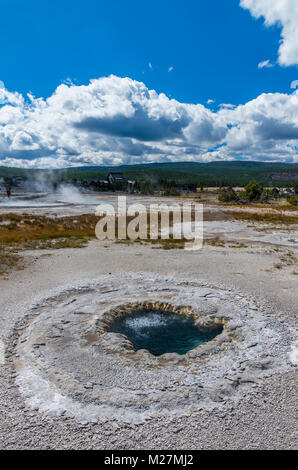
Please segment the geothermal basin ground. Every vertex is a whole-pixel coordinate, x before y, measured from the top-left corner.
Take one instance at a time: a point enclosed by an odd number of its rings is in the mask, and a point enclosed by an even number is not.
[[[81,248],[23,248],[15,253],[23,259],[23,269],[9,269],[0,279],[0,376],[0,449],[293,449],[297,447],[296,425],[297,421],[297,306],[298,302],[297,223],[283,223],[282,217],[297,217],[297,212],[267,216],[268,210],[246,208],[247,218],[243,217],[243,208],[211,206],[205,207],[205,243],[200,251],[188,251],[178,244],[169,246],[156,243],[100,241],[92,238]],[[113,322],[140,310],[157,311],[190,319],[202,328],[219,328],[218,334],[192,348],[185,354],[172,353],[155,355],[146,350],[136,350],[125,336],[112,331]],[[22,224],[18,217],[46,217],[50,220],[92,214],[92,204],[80,201],[75,204],[62,203],[55,206],[1,208],[1,229],[5,233],[14,213],[14,224]],[[115,196],[104,195],[101,200],[116,200]],[[148,203],[159,198],[146,198]],[[130,196],[134,202],[141,199]]]

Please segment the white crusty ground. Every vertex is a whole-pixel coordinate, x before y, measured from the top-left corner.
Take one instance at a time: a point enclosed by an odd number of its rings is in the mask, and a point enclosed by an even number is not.
[[[297,447],[296,424],[296,413],[297,405],[295,368],[284,373],[278,373],[257,384],[246,392],[239,403],[223,411],[219,407],[212,410],[201,408],[190,417],[162,417],[140,425],[113,423],[78,424],[75,420],[66,416],[53,417],[28,408],[15,383],[15,372],[7,360],[0,368],[0,449],[7,449],[182,449],[293,449]],[[292,274],[295,268],[290,265],[278,270],[271,268],[280,261],[281,252],[273,251],[274,245],[252,245],[247,248],[207,247],[197,252],[188,252],[181,250],[157,250],[148,245],[127,246],[122,244],[102,243],[95,241],[83,249],[72,249],[47,252],[30,252],[26,254],[32,264],[25,270],[12,273],[7,280],[0,280],[0,362],[3,362],[3,343],[8,354],[11,347],[11,337],[15,325],[21,318],[24,312],[36,299],[45,297],[49,291],[59,289],[64,286],[111,273],[115,276],[119,271],[131,273],[144,272],[194,280],[198,279],[225,286],[253,299],[275,318],[293,328],[297,322],[298,288],[298,277]],[[293,348],[288,355],[294,364],[297,357]]]

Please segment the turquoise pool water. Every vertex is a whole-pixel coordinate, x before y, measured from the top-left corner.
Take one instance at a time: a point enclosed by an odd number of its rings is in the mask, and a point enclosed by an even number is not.
[[[187,352],[204,343],[210,341],[222,332],[223,327],[217,327],[211,330],[198,327],[193,320],[182,315],[169,312],[137,310],[133,313],[115,320],[108,331],[125,335],[133,345],[135,350],[146,349],[156,356],[159,356],[166,353],[176,353],[183,355]]]

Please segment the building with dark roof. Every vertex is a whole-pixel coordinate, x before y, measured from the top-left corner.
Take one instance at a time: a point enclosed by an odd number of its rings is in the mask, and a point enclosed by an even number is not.
[[[128,180],[127,179],[123,174],[124,173],[118,173],[110,172],[108,175],[107,179],[110,184],[114,185],[118,185],[118,184],[122,185],[126,185],[128,184]]]

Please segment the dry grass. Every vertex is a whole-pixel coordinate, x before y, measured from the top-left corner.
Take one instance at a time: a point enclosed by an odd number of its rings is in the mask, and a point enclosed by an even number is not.
[[[138,239],[134,240],[135,241],[129,239],[125,240],[117,240],[116,243],[121,244],[125,244],[126,246],[130,246],[137,243],[142,245],[147,244],[151,244],[153,249],[161,249],[165,250],[178,249],[184,249],[185,247],[186,240],[183,239],[181,240],[171,238],[162,240],[164,239],[153,240],[149,238],[148,239],[142,240]]]
[[[95,226],[99,219],[95,214],[90,214],[62,217],[55,217],[51,218],[44,216],[37,215],[8,213],[4,215],[0,215],[0,248],[7,253],[12,250],[45,249],[78,248],[85,247],[89,240],[95,237]],[[287,216],[281,213],[255,213],[242,211],[240,212],[220,212],[214,213],[206,211],[204,215],[204,220],[243,220],[256,223],[282,225],[291,228],[298,223],[298,217],[294,215]],[[176,249],[183,249],[187,241],[183,239],[176,240],[170,237],[168,240],[151,240],[149,230],[149,213],[148,216],[148,236],[147,240],[143,240],[144,243],[150,243],[155,249],[160,248],[165,250]],[[226,243],[217,237],[204,241],[205,245],[225,247]],[[236,242],[230,243],[230,248],[246,248],[246,245]],[[120,240],[117,242],[129,245],[134,242],[130,240]],[[116,217],[116,239],[118,230],[118,220]],[[170,215],[170,227],[173,224],[172,215]],[[127,224],[134,218],[132,217],[127,217]],[[161,221],[161,213],[158,217],[159,226]],[[136,242],[142,242],[138,239]]]
[[[227,244],[228,242],[226,241],[217,236],[217,237],[209,239],[204,240],[204,245],[216,247],[226,247],[234,249],[237,249],[248,248],[248,245],[244,244],[245,243],[235,241],[228,243],[233,243],[228,245]]]
[[[14,270],[24,269],[24,265],[23,258],[17,253],[23,250],[30,250],[72,248],[80,248],[86,246],[91,237],[94,237],[94,229],[98,218],[93,215],[87,215],[71,217],[55,218],[48,218],[44,216],[30,215],[22,215],[10,213],[4,215],[0,215],[0,276],[4,277]]]
[[[174,239],[170,233],[169,239],[160,239],[162,238],[154,239],[150,239],[150,216],[148,213],[147,220],[147,239],[140,239],[132,240],[128,239],[124,240],[117,240],[117,243],[124,244],[129,246],[135,243],[144,244],[151,244],[153,249],[161,249],[165,250],[180,249],[184,249],[187,242],[186,238],[178,239]],[[172,227],[173,225],[173,215],[174,214],[170,213],[169,222],[169,226]],[[115,224],[116,228],[115,233],[116,231],[116,239],[118,234],[118,219],[116,216],[116,222]],[[158,225],[160,228],[161,222],[161,213],[158,213]],[[133,217],[127,217],[127,225],[135,218]]]
[[[90,239],[95,238],[95,227],[100,217],[90,214],[57,218],[50,218],[38,215],[22,215],[10,213],[11,214],[0,215],[0,224],[4,222],[9,225],[0,225],[0,248],[7,250],[14,250],[18,251],[23,250],[46,249],[79,248],[86,246]],[[156,248],[161,248],[165,250],[174,249],[180,249],[184,248],[185,240],[176,240],[170,237],[170,240],[151,240],[149,236],[149,214],[148,217],[148,240],[136,240],[135,243],[151,243]],[[117,240],[117,243],[123,243],[127,245],[134,243],[130,240]],[[118,233],[118,218],[116,218],[116,238]],[[134,218],[132,217],[127,217],[127,224]],[[170,216],[170,225],[172,225],[172,216]],[[159,224],[162,216],[159,213]]]
[[[214,237],[216,238],[209,239],[205,239],[204,241],[204,245],[208,246],[219,247],[225,247],[225,242],[218,237]]]
[[[20,270],[24,269],[23,258],[18,255],[14,253],[1,249],[0,250],[0,277],[6,277],[11,271],[16,270]]]
[[[229,248],[235,248],[239,249],[244,248],[248,248],[248,245],[245,244],[241,242],[235,242],[231,245],[229,245]]]
[[[73,237],[65,238],[60,238],[49,239],[35,240],[31,240],[24,243],[23,249],[28,250],[33,250],[38,249],[43,250],[52,249],[75,248],[81,248],[86,247],[90,238],[88,237]]]
[[[94,231],[98,219],[94,214],[59,218],[48,218],[44,216],[30,215],[6,214],[0,216],[0,222],[10,222],[9,225],[0,225],[0,248],[29,249],[71,248],[84,246],[90,238],[95,236]]]
[[[254,206],[254,209],[259,209],[259,211],[251,211],[252,206],[225,206],[224,211],[218,206],[216,211],[204,208],[204,221],[243,221],[247,222],[265,224],[288,225],[298,225],[297,207],[296,209],[296,213],[292,215],[286,215],[282,210],[264,211],[264,207]],[[194,220],[195,215],[193,211],[192,216],[192,220]]]
[[[298,265],[298,259],[294,253],[290,251],[286,251],[288,252],[284,252],[280,257],[280,261],[274,265],[274,268],[280,270],[287,267],[292,266],[297,267]],[[292,274],[295,274],[296,272],[297,271],[293,271]]]
[[[164,250],[180,249],[184,249],[185,248],[186,240],[179,240],[171,238],[170,239],[162,240],[163,239],[155,240],[149,240],[147,241],[153,245],[153,249],[157,249],[160,248]]]
[[[242,212],[232,212],[229,214],[229,218],[235,220],[244,220],[250,222],[256,223],[271,224],[275,224],[280,226],[287,225],[298,225],[298,215],[285,215],[282,213],[268,213],[246,212]]]

